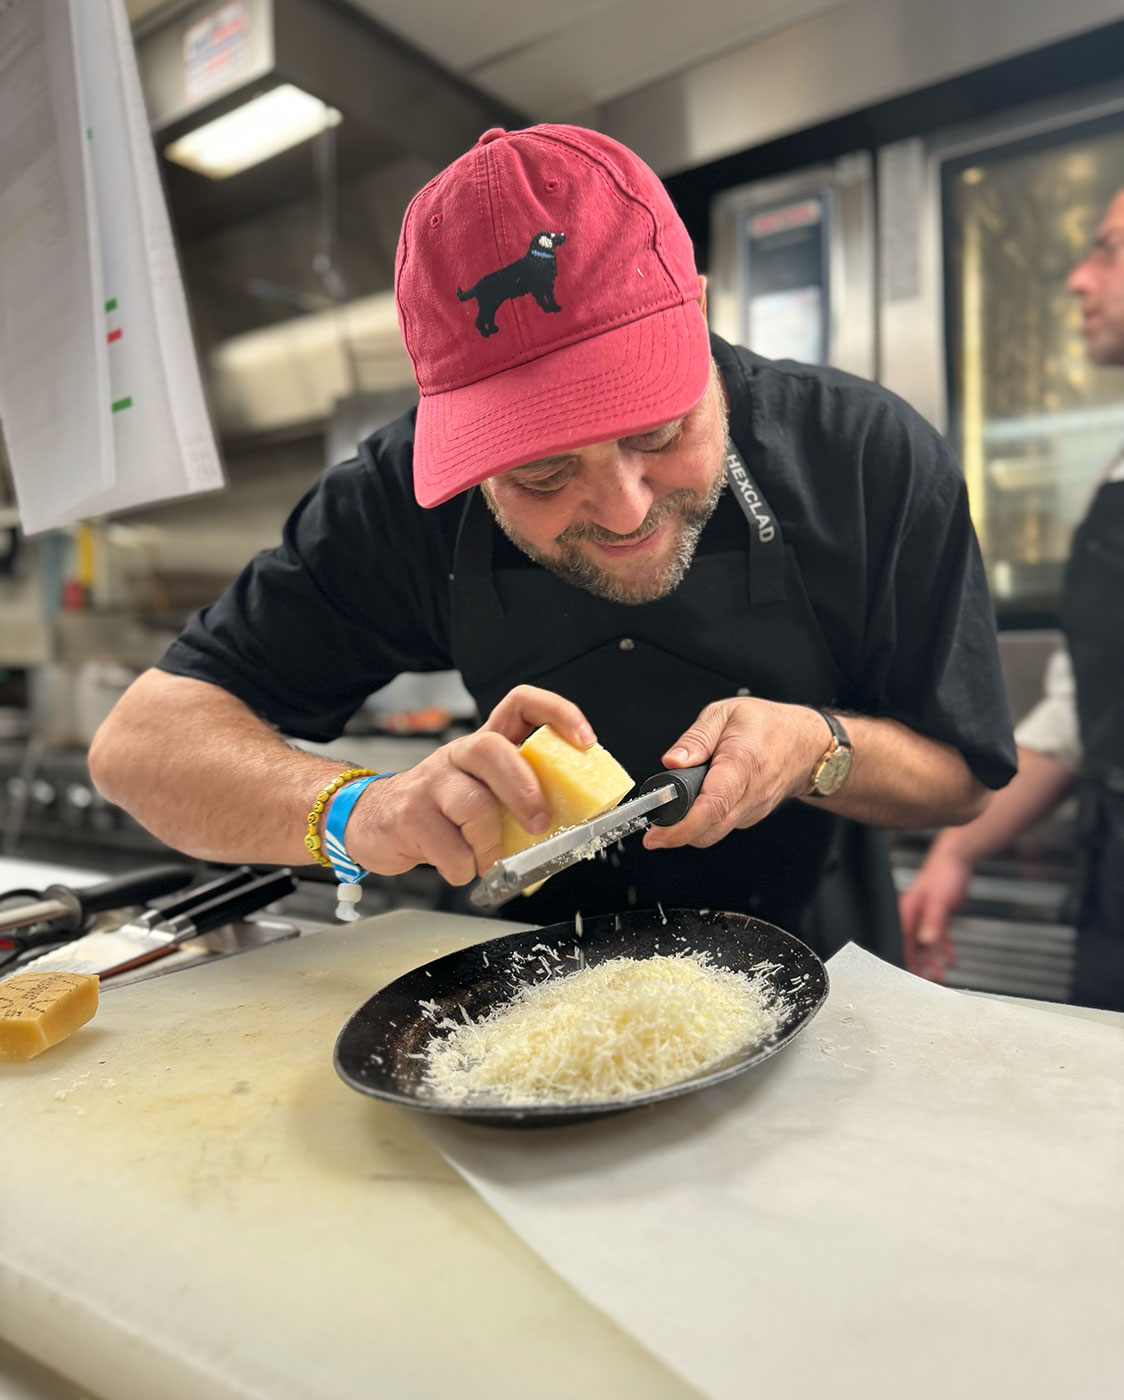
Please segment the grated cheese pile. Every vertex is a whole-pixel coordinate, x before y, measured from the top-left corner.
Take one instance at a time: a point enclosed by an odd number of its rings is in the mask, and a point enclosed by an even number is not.
[[[513,999],[478,1021],[456,1026],[446,1037],[434,1037],[426,1051],[425,1084],[446,1103],[481,1098],[507,1105],[523,1105],[615,1101],[679,1082],[776,1029],[786,1005],[773,997],[766,983],[767,965],[750,977],[712,965],[705,953],[616,959],[520,988]]]

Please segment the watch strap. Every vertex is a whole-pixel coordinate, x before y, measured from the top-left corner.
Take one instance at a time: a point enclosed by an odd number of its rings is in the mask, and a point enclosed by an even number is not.
[[[826,709],[816,706],[811,706],[824,720],[830,730],[831,740],[828,747],[813,766],[809,784],[804,792],[803,796],[820,797],[828,795],[819,789],[818,784],[822,773],[830,758],[842,748],[850,756],[852,749],[850,738],[838,717]]]
[[[837,744],[842,747],[851,748],[851,742],[847,733],[838,717],[828,710],[818,707],[814,707],[827,724]]]

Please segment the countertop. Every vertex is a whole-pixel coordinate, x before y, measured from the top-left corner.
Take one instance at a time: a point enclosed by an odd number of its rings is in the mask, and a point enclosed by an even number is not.
[[[334,1040],[352,1011],[383,983],[435,955],[513,930],[512,924],[403,910],[131,986],[105,989],[96,1019],[34,1062],[0,1067],[0,1134],[5,1144],[5,1188],[0,1201],[0,1336],[20,1353],[103,1400],[354,1400],[355,1396],[432,1397],[685,1400],[695,1392],[549,1269],[472,1191],[402,1112],[352,1092],[331,1066]],[[13,1395],[53,1395],[37,1368],[6,1353]]]
[[[345,1021],[379,986],[428,959],[518,928],[510,923],[409,909],[334,928],[130,986],[105,988],[96,1019],[28,1065],[0,1065],[0,1139],[4,1144],[4,1190],[0,1197],[0,1396],[28,1400],[350,1400],[369,1395],[401,1400],[454,1396],[475,1400],[688,1400],[691,1387],[544,1263],[451,1167],[407,1113],[347,1089],[334,1073],[331,1049]],[[1119,1027],[1121,1017],[1069,1007],[1050,1010]],[[902,1308],[910,1307],[910,1281],[902,1278]]]

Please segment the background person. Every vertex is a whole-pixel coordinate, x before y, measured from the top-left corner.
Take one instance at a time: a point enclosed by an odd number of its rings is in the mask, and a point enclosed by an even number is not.
[[[977,862],[1004,849],[1076,789],[1080,793],[1077,832],[1081,858],[1076,918],[1078,932],[1072,1000],[1084,1005],[1124,1010],[1124,644],[1124,453],[1111,464],[1073,541],[1059,616],[1066,643],[1051,659],[1045,674],[1045,697],[1018,727],[1019,767],[1017,775],[976,821],[939,835],[899,905],[908,966],[938,981],[955,955],[949,922],[964,902]],[[1124,366],[1124,188],[1109,205],[1090,253],[1069,275],[1067,287],[1081,298],[1088,357],[1096,364]]]

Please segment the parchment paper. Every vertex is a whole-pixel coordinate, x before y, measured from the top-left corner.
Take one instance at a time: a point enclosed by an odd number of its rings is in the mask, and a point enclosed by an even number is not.
[[[646,1109],[574,1127],[524,1131],[427,1120],[423,1124],[446,1157],[545,1261],[705,1394],[718,1400],[784,1396],[786,1400],[1034,1400],[1105,1400],[1124,1393],[1124,1117],[1124,1017],[1085,1020],[941,989],[848,946],[831,960],[828,1002],[796,1041],[766,1063],[721,1086]]]

